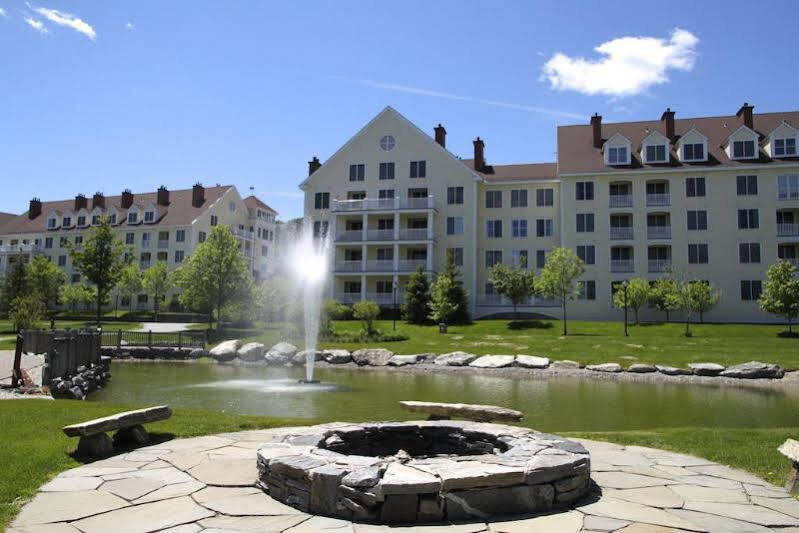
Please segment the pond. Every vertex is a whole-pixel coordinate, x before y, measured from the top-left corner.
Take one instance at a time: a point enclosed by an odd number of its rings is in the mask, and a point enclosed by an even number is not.
[[[419,416],[399,410],[398,400],[413,400],[493,404],[518,409],[525,414],[524,425],[544,431],[603,431],[691,426],[714,427],[776,427],[799,426],[798,391],[665,383],[655,384],[569,378],[525,379],[484,375],[454,371],[424,374],[348,368],[318,368],[314,376],[329,387],[298,386],[297,380],[303,376],[304,369],[174,363],[113,363],[111,380],[106,389],[89,394],[90,401],[157,404],[219,410],[233,413],[326,420],[362,421],[369,420],[409,420]]]

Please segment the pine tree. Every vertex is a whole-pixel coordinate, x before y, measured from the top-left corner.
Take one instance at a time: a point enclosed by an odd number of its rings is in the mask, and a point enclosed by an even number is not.
[[[0,298],[0,305],[2,305],[2,312],[4,316],[8,316],[11,304],[17,297],[24,296],[29,292],[30,284],[28,273],[28,265],[23,261],[21,257],[17,257],[11,264],[10,270],[3,279],[2,294],[2,298]]]
[[[414,324],[424,324],[428,318],[428,312],[430,297],[430,286],[428,278],[421,265],[417,270],[409,276],[405,289],[405,295],[404,302],[402,306],[402,312],[407,322]]]
[[[454,309],[449,318],[449,323],[468,323],[470,320],[469,311],[468,294],[461,280],[460,270],[455,264],[453,252],[448,252],[446,262],[444,267],[436,278],[446,277],[451,281],[447,285],[446,299],[454,305]]]

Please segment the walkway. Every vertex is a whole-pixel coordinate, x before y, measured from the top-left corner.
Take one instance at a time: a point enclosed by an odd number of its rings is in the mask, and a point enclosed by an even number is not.
[[[188,330],[190,324],[184,323],[162,322],[142,322],[138,330],[141,331],[151,331],[155,333],[168,333]]]
[[[111,532],[118,533],[161,530],[171,533],[191,533],[206,530],[312,533],[323,531],[342,533],[403,532],[409,533],[558,532],[620,531],[626,533],[665,533],[683,531],[736,533],[740,532],[799,531],[799,503],[782,490],[746,473],[698,458],[654,449],[581,440],[592,456],[592,478],[597,487],[593,499],[552,515],[485,523],[407,527],[392,527],[361,524],[308,515],[274,500],[252,485],[256,475],[256,449],[263,443],[280,441],[288,433],[297,434],[298,428],[249,431],[170,441],[66,471],[44,486],[22,510],[9,532],[37,531],[68,532]]]

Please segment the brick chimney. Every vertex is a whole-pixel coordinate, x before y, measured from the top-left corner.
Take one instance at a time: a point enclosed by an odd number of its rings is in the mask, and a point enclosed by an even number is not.
[[[590,118],[590,123],[592,127],[593,148],[601,148],[603,143],[602,142],[602,133],[601,129],[602,117],[596,113]]]
[[[753,129],[753,106],[745,102],[737,112],[736,115],[738,117],[741,124],[746,126],[751,129]]]
[[[97,191],[99,192],[94,193],[92,201],[92,208],[100,207],[102,209],[106,208],[105,207],[105,200],[104,196],[101,192]]]
[[[84,194],[79,194],[75,196],[74,207],[75,211],[77,211],[83,208],[87,208],[87,199]]]
[[[479,136],[473,141],[474,151],[474,169],[477,171],[483,171],[486,165],[484,154],[484,142]]]
[[[192,193],[192,207],[201,207],[205,200],[205,189],[202,184],[198,182],[193,186]]]
[[[133,203],[134,196],[130,189],[124,189],[121,195],[121,206],[126,209],[132,207]]]
[[[446,129],[439,123],[434,129],[436,143],[445,148],[446,136]]]
[[[169,198],[170,196],[169,190],[165,186],[161,185],[157,191],[157,204],[163,206],[168,206],[170,202]]]
[[[317,170],[321,167],[321,163],[318,158],[319,157],[314,156],[308,163],[308,173],[309,177],[311,175]]]
[[[675,125],[674,120],[675,112],[667,108],[663,113],[661,117],[661,121],[663,128],[663,132],[665,136],[669,138],[672,143],[675,141]]]
[[[35,197],[30,200],[29,205],[29,209],[28,216],[30,220],[34,219],[41,214],[42,204],[39,198]]]

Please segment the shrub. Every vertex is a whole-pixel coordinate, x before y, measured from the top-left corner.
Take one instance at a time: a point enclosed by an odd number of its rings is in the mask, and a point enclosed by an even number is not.
[[[38,295],[30,294],[26,296],[18,296],[12,301],[10,306],[9,317],[14,323],[15,330],[19,330],[30,329],[36,325],[38,321],[42,319],[45,312],[45,307]]]
[[[378,317],[380,313],[380,307],[375,301],[369,300],[363,300],[354,304],[353,309],[353,316],[362,322],[362,333],[366,336],[374,336],[377,332],[374,327],[374,322]]]

